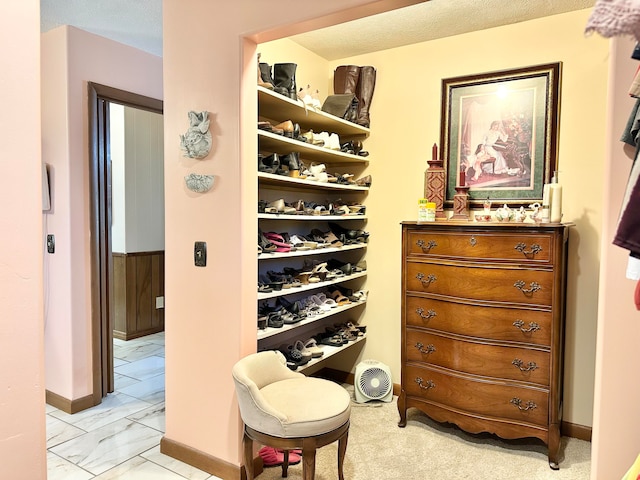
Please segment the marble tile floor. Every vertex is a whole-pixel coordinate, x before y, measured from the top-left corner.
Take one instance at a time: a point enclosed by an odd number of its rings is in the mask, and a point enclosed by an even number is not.
[[[48,480],[85,480],[89,479],[110,480],[219,480],[218,478],[160,453],[159,443],[165,429],[164,386],[164,332],[128,341],[114,339],[114,374],[115,392],[107,396],[99,406],[71,415],[47,405],[46,414]]]

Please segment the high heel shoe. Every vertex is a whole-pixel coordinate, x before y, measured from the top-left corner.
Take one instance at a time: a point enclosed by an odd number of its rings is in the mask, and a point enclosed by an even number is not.
[[[294,178],[301,178],[300,169],[299,152],[292,152],[281,158],[281,164],[288,166],[288,176]],[[306,174],[301,177],[306,179]]]
[[[371,175],[367,175],[355,181],[355,184],[359,186],[370,187],[372,183],[372,179]]]
[[[280,156],[276,153],[266,156],[262,155],[258,155],[258,170],[265,173],[269,173],[276,174],[280,167]]]
[[[294,125],[292,121],[291,120],[287,120],[276,125],[272,128],[284,130],[283,131],[283,135],[287,138],[293,138],[294,134]]]

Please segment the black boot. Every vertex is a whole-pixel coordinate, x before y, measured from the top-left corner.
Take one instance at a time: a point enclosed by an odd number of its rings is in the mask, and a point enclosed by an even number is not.
[[[280,63],[278,64],[274,64],[273,68],[274,84],[274,91],[277,93],[295,100],[297,99],[297,92],[295,76],[296,72],[297,64],[293,63]]]
[[[261,53],[258,53],[257,56],[258,65],[257,78],[257,83],[258,85],[268,89],[273,90],[273,80],[271,77],[271,68],[268,64],[260,62]]]
[[[266,63],[259,63],[259,67],[260,75],[262,82],[264,82],[263,86],[266,88],[273,89],[274,85],[274,81],[272,77],[272,70],[270,65]]]
[[[360,67],[355,65],[343,65],[336,68],[334,72],[334,94],[338,94],[351,93],[355,94],[360,74]]]
[[[356,96],[359,100],[358,107],[358,113],[356,123],[368,128],[370,125],[370,119],[369,110],[374,92],[376,77],[376,69],[372,66],[362,66],[360,69],[360,74],[356,92]]]

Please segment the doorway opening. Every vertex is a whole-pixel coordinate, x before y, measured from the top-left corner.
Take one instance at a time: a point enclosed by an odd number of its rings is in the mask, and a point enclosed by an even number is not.
[[[89,111],[89,164],[90,183],[91,279],[92,370],[93,400],[96,405],[100,403],[102,398],[114,390],[113,344],[115,309],[114,269],[113,254],[113,173],[111,157],[110,107],[111,103],[159,114],[163,114],[163,101],[94,83],[88,82]]]

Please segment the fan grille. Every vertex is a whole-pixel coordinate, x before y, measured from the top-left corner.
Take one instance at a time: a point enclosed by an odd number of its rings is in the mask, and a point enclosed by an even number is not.
[[[376,367],[371,367],[363,371],[359,379],[359,384],[361,392],[370,399],[376,399],[384,397],[388,394],[391,387],[391,385],[389,377],[385,371]]]

